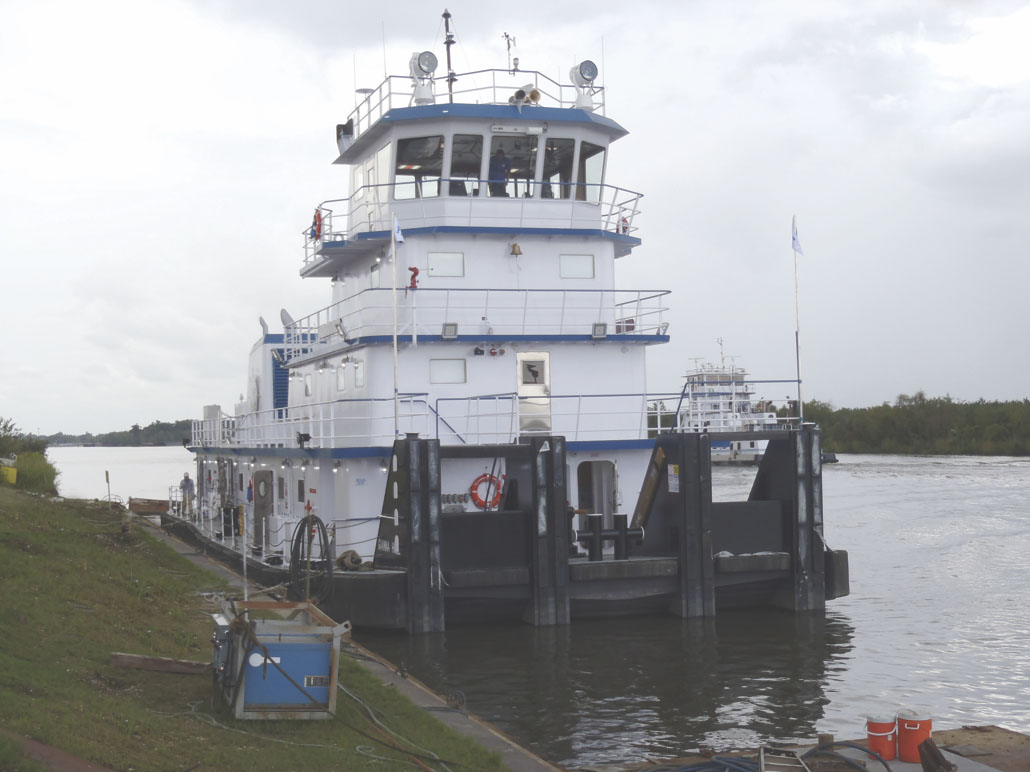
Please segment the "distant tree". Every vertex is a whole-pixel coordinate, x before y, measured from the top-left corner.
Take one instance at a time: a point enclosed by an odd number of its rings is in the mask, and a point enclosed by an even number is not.
[[[836,452],[917,454],[1030,455],[1030,400],[1007,402],[988,402],[982,399],[972,403],[957,402],[949,396],[929,398],[922,390],[911,395],[899,394],[893,404],[885,403],[875,407],[834,409],[829,404],[816,401],[805,405],[805,417],[821,426],[824,448]]]

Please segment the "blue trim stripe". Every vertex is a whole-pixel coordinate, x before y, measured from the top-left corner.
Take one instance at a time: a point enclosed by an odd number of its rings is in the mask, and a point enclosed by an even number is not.
[[[626,135],[628,131],[610,118],[577,108],[567,108],[524,106],[521,111],[513,105],[464,104],[443,103],[439,104],[392,108],[385,115],[357,137],[354,142],[339,158],[336,162],[349,164],[365,156],[370,146],[381,138],[390,127],[407,122],[464,118],[503,121],[509,125],[531,125],[543,122],[585,125],[605,131],[612,141]],[[489,129],[484,125],[483,130]]]
[[[250,447],[215,448],[192,446],[187,448],[190,452],[206,456],[221,456],[230,455],[240,457],[256,457],[260,459],[277,458],[323,459],[328,460],[351,458],[390,458],[393,451],[391,446],[375,446],[344,448],[318,449]]]
[[[489,104],[447,103],[445,104],[424,105],[402,108],[392,108],[381,119],[382,123],[396,123],[401,121],[459,117],[498,119],[524,124],[543,121],[550,122],[585,124],[607,129],[615,136],[624,136],[629,132],[612,119],[578,108],[564,108],[528,105],[523,105],[521,110],[514,105]]]
[[[224,448],[189,447],[188,451],[205,456],[220,456],[231,455],[239,457],[256,457],[260,459],[277,458],[305,458],[330,460],[352,458],[389,458],[393,452],[391,446],[360,447],[304,450],[297,448],[270,448],[260,447],[248,448],[244,447]],[[600,451],[652,449],[655,443],[654,439],[633,440],[573,441],[567,443],[567,451]]]
[[[487,343],[522,342],[580,342],[601,343],[605,342],[654,343],[667,343],[670,339],[670,335],[610,334],[603,339],[594,340],[590,334],[576,335],[459,335],[454,341],[461,342],[483,342]],[[347,343],[353,345],[375,345],[388,343],[392,345],[393,336],[378,335],[347,339]],[[439,335],[418,335],[419,342],[455,342],[450,340],[446,341]],[[412,335],[397,335],[398,342],[413,342]]]
[[[618,243],[637,247],[643,242],[640,238],[601,229],[566,228],[471,226],[438,225],[440,226],[404,227],[404,237],[415,235],[454,234],[536,235],[582,237],[599,237],[609,239]],[[320,251],[335,248],[341,248],[356,241],[386,242],[390,240],[393,231],[385,230],[358,233],[353,240],[324,241]]]

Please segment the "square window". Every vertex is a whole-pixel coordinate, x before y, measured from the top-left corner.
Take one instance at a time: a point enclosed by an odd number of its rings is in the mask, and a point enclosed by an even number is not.
[[[594,256],[587,254],[576,254],[564,255],[559,255],[559,269],[561,278],[578,278],[587,279],[594,278],[595,274],[594,265]]]
[[[523,360],[521,363],[521,382],[525,385],[538,385],[546,383],[546,362],[543,360]]]
[[[436,384],[445,383],[466,383],[466,363],[464,359],[430,359],[430,383]]]
[[[461,277],[465,276],[464,267],[464,256],[462,252],[429,252],[427,256],[428,275],[440,277]]]

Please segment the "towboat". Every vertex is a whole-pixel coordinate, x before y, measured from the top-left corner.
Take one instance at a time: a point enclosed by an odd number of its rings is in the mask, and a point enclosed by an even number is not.
[[[442,629],[445,619],[521,618],[536,624],[564,623],[574,616],[661,611],[704,616],[719,602],[770,600],[798,608],[795,578],[803,574],[792,554],[799,546],[777,519],[802,511],[821,534],[821,495],[798,501],[797,481],[818,479],[818,432],[779,429],[789,462],[782,484],[766,480],[766,496],[786,500],[748,514],[773,541],[712,545],[661,508],[668,495],[688,492],[698,528],[712,515],[708,434],[654,431],[654,404],[675,404],[677,392],[648,393],[645,374],[648,351],[669,343],[669,289],[616,287],[615,264],[642,244],[641,194],[608,177],[610,153],[628,131],[608,116],[597,66],[587,59],[572,67],[567,83],[518,67],[455,73],[426,50],[412,54],[406,75],[386,77],[335,129],[335,159],[348,195],[319,202],[299,233],[301,278],[326,283],[327,305],[295,318],[283,308],[277,332],[265,320],[250,352],[246,394],[230,411],[210,404],[193,424],[189,448],[197,457],[196,506],[171,487],[168,520],[273,583],[285,572],[303,573],[305,593],[317,572],[324,601],[335,592],[338,613],[368,626]],[[720,591],[715,554],[778,551],[786,557],[734,563]],[[809,588],[815,608],[847,590],[839,565],[835,585]],[[707,568],[691,579],[681,568],[696,549]],[[804,545],[822,577],[822,538]],[[608,575],[617,559],[635,566]],[[729,514],[719,532],[738,530]],[[452,34],[444,42],[449,63]]]
[[[675,412],[678,431],[709,433],[714,435],[711,439],[713,464],[752,465],[759,463],[766,448],[767,440],[755,439],[720,440],[719,434],[762,432],[786,427],[790,423],[778,417],[771,401],[755,399],[755,383],[748,379],[748,372],[722,355],[718,364],[697,360],[684,376],[684,384]]]

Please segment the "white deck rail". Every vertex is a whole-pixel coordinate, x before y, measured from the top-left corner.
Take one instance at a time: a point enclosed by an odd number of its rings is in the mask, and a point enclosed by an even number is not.
[[[456,74],[456,81],[459,86],[453,90],[453,102],[472,104],[508,104],[515,90],[530,84],[540,93],[540,105],[547,107],[571,108],[575,106],[579,92],[572,84],[562,84],[537,71],[516,71],[496,69],[485,69]],[[388,76],[359,103],[347,118],[353,128],[354,139],[358,138],[392,109],[413,106],[413,85],[411,76]],[[437,104],[446,104],[449,98],[446,88],[447,74],[432,79]],[[605,113],[604,90],[602,86],[593,86],[589,89],[595,112]],[[528,115],[534,106],[526,104],[524,108]]]
[[[531,228],[600,230],[607,233],[636,236],[638,232],[637,219],[643,194],[609,184],[581,183],[566,186],[573,198],[549,198],[540,194],[551,187],[547,183],[519,181],[529,194],[509,197],[489,197],[485,195],[447,195],[452,179],[435,179],[420,182],[388,183],[363,186],[347,198],[327,200],[317,205],[323,222],[320,235],[309,225],[301,231],[304,245],[304,268],[316,263],[334,250],[353,242],[360,234],[379,233],[388,241],[395,215],[402,229],[433,226]],[[453,179],[453,183],[470,184],[485,194],[487,180]],[[423,195],[430,185],[441,191],[441,195]],[[561,190],[552,192],[560,197]]]
[[[660,335],[667,331],[665,296],[669,290],[534,290],[398,288],[398,333],[402,335],[439,336],[444,322],[456,323],[458,335],[591,335],[595,323],[606,322],[605,334]],[[392,288],[366,289],[285,326],[285,361],[316,354],[320,347],[372,336],[391,336],[393,332]]]

